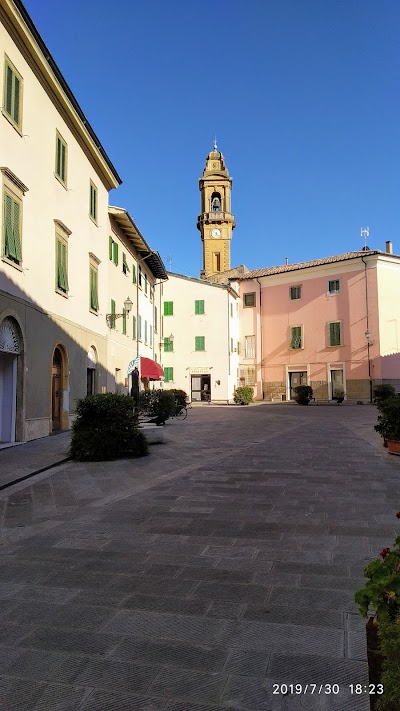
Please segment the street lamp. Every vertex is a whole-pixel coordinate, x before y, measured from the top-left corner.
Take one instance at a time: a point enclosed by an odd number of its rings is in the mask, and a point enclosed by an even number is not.
[[[110,329],[113,325],[115,319],[126,316],[129,318],[129,314],[132,309],[133,305],[133,303],[129,297],[129,295],[126,300],[124,302],[124,312],[119,314],[110,313],[106,314],[106,320],[109,327]]]
[[[169,343],[173,344],[174,338],[173,334],[171,333],[169,337],[166,337],[166,338],[168,342]],[[165,340],[161,342],[160,341],[159,346],[160,348],[166,345]]]

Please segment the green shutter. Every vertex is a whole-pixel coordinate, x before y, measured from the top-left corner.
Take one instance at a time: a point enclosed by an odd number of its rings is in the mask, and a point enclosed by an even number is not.
[[[16,124],[19,125],[20,113],[20,81],[14,73],[14,102],[13,119]]]
[[[67,254],[67,247],[66,245],[62,243],[61,245],[62,263],[63,281],[64,285],[64,289],[67,293],[69,287],[68,282],[68,275]]]
[[[14,240],[13,223],[13,200],[9,194],[5,194],[4,201],[4,253],[6,257],[15,261],[17,260]]]
[[[196,300],[195,303],[195,315],[203,315],[204,313],[204,300]]]
[[[110,261],[113,261],[113,246],[114,242],[112,236],[109,236],[109,257]]]
[[[98,296],[98,275],[97,271],[91,267],[90,270],[90,306],[92,310],[97,311],[99,307]]]
[[[123,313],[122,322],[122,331],[123,335],[126,335],[127,317],[125,308],[123,308],[122,313]]]
[[[5,103],[5,110],[8,115],[12,118],[12,109],[13,87],[13,73],[11,68],[6,64],[6,72]]]
[[[67,263],[67,248],[65,244],[59,239],[57,239],[57,287],[61,290],[66,293],[68,290]]]
[[[291,327],[291,342],[290,347],[293,349],[298,349],[302,347],[302,330],[301,326]]]
[[[233,338],[229,339],[231,340],[231,352],[232,354],[234,349],[233,346]]]
[[[141,340],[142,336],[142,319],[140,315],[138,317],[138,339]]]
[[[132,283],[135,284],[136,284],[136,267],[133,263],[132,265]]]
[[[195,339],[195,350],[198,351],[204,351],[205,349],[205,337],[201,336],[196,336]]]
[[[61,177],[63,182],[65,182],[66,172],[66,147],[64,143],[61,143]]]
[[[59,137],[57,135],[56,140],[56,175],[61,178],[61,142]]]
[[[332,346],[336,346],[340,345],[341,341],[341,326],[340,322],[334,322],[329,324],[329,328],[330,344]]]
[[[240,352],[240,343],[238,340],[237,345],[237,353],[239,356]]]
[[[173,352],[173,343],[170,339],[169,337],[164,337],[164,352]]]
[[[126,273],[131,272],[127,263],[126,255],[123,251],[122,256],[123,271],[126,275]]]
[[[116,308],[115,302],[112,298],[111,300],[111,328],[114,329],[115,329],[116,325],[116,318],[115,320]]]
[[[149,344],[151,348],[153,345],[153,329],[151,324],[150,323],[149,330]]]
[[[132,316],[132,338],[135,339],[136,339],[136,317],[134,316]]]
[[[164,380],[165,382],[169,382],[173,381],[173,368],[171,367],[168,367],[164,368]]]
[[[145,275],[145,294],[149,293],[148,292],[148,281],[146,273]]]
[[[165,302],[164,303],[164,316],[174,315],[173,314],[173,302],[171,301],[167,301]]]
[[[18,202],[14,201],[13,210],[13,232],[14,242],[16,253],[17,261],[20,262],[22,261],[21,243],[20,232],[20,206]]]
[[[113,242],[113,261],[116,266],[118,266],[119,259],[118,258],[118,247],[119,247],[117,242]]]

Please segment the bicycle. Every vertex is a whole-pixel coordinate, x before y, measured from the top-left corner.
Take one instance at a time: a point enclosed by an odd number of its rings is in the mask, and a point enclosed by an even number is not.
[[[180,420],[184,420],[187,416],[187,405],[185,404],[183,405],[176,402],[175,413],[170,417]]]

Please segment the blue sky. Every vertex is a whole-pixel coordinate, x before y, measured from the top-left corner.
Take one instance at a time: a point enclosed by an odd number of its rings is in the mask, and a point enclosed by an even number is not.
[[[232,206],[237,225],[232,237],[231,266],[242,263],[253,268],[306,260],[361,248],[360,226],[370,226],[369,247],[383,249],[385,240],[393,239],[395,253],[400,253],[400,120],[400,80],[398,42],[400,3],[396,0],[232,0],[189,2],[185,0],[117,0],[112,4],[95,0],[25,0],[25,6],[121,177],[124,185],[110,194],[110,203],[126,207],[153,248],[158,250],[168,267],[167,256],[172,258],[172,271],[198,276],[201,265],[201,240],[195,224],[200,207],[198,184],[215,132],[233,181]]]

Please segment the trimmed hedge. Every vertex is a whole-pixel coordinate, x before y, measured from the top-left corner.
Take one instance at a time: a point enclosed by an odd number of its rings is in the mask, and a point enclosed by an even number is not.
[[[175,414],[176,407],[174,394],[168,390],[151,390],[139,392],[139,410],[150,417],[157,418],[160,424],[165,421],[170,417]]]
[[[76,412],[76,418],[72,426],[72,437],[70,449],[70,456],[77,461],[103,461],[125,456],[131,456],[140,457],[148,454],[148,446],[145,436],[137,428],[137,419],[134,414],[132,397],[124,395],[108,393],[88,396],[77,401]]]
[[[313,390],[311,386],[305,385],[299,385],[294,388],[294,392],[295,394],[294,398],[296,402],[300,405],[308,405],[313,397]]]

